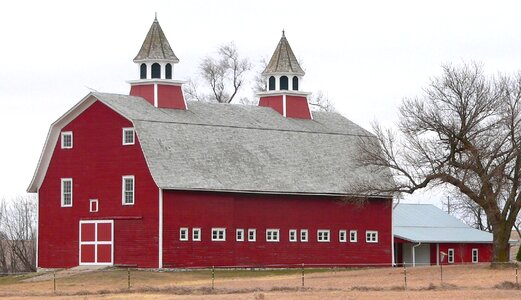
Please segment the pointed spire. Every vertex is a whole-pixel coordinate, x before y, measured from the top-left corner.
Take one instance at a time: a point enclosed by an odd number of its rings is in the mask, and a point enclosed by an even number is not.
[[[285,36],[285,30],[282,31],[282,36],[266,68],[262,73],[264,75],[274,74],[278,73],[293,74],[302,76],[306,74],[305,73],[300,66]]]
[[[180,62],[176,56],[171,48],[167,39],[161,28],[157,19],[157,14],[156,12],[154,21],[147,35],[139,52],[135,58],[134,57],[134,62],[138,62],[148,60],[165,60],[174,63]]]

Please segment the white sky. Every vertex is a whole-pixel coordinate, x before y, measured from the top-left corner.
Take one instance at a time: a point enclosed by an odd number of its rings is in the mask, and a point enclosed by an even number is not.
[[[475,60],[483,62],[488,73],[509,73],[521,70],[521,2],[506,1],[255,1],[150,1],[4,1],[0,10],[0,167],[0,198],[25,193],[38,161],[50,124],[86,95],[89,87],[102,92],[128,93],[130,87],[125,81],[139,78],[137,68],[132,61],[152,23],[155,11],[172,48],[181,61],[176,67],[174,77],[180,79],[195,75],[199,61],[221,44],[234,40],[241,53],[255,62],[264,57],[270,57],[278,42],[283,28],[296,56],[303,61],[306,71],[303,89],[309,91],[321,90],[333,100],[338,110],[346,117],[368,129],[372,120],[391,126],[397,118],[397,108],[403,98],[420,94],[430,77],[439,75],[441,63]],[[430,202],[431,195],[422,196]]]

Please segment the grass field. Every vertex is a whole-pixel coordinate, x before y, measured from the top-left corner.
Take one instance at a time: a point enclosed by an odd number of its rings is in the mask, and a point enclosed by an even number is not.
[[[130,290],[128,286],[128,273],[126,269],[92,269],[80,268],[0,277],[0,298],[64,298],[83,299],[87,298],[120,299],[177,299],[324,299],[398,299],[405,298],[426,299],[517,299],[521,298],[521,290],[516,283],[515,268],[491,269],[486,265],[467,265],[463,266],[444,266],[442,283],[439,267],[423,267],[407,269],[407,283],[403,268],[349,269],[306,269],[303,288],[301,269],[261,270],[215,270],[212,290],[212,270],[197,270],[160,272],[149,270],[130,270]]]

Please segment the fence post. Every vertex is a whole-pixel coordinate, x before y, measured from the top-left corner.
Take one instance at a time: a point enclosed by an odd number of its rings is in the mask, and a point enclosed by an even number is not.
[[[130,272],[130,268],[127,268],[127,275],[128,287],[126,288],[130,289],[131,287],[131,281]]]
[[[215,272],[215,269],[213,265],[212,268],[212,287],[211,287],[213,291],[214,287]]]
[[[440,263],[440,276],[441,284],[443,285],[443,263]]]
[[[407,288],[407,273],[406,266],[405,264],[403,265],[404,269],[404,287],[406,291]]]
[[[517,286],[519,285],[518,280],[518,263],[516,262],[515,276],[516,278],[516,286]]]
[[[56,292],[56,273],[57,272],[53,271],[53,291]]]
[[[301,272],[301,279],[302,281],[301,286],[304,287],[305,285],[305,274],[304,267],[304,263],[302,263]]]

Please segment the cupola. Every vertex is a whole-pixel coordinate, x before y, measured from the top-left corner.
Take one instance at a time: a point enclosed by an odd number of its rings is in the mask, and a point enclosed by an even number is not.
[[[266,68],[262,73],[266,80],[266,91],[258,93],[259,98],[259,106],[265,106],[273,108],[285,117],[311,119],[312,117],[307,98],[311,93],[301,91],[302,80],[305,73],[300,66],[285,36],[284,30],[282,36]]]
[[[142,97],[156,107],[160,108],[187,109],[186,104],[182,90],[183,81],[174,80],[174,65],[180,61],[174,53],[158,21],[156,16],[139,52],[133,60],[138,67],[139,80],[128,81],[131,85],[130,95]]]

